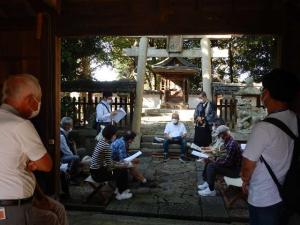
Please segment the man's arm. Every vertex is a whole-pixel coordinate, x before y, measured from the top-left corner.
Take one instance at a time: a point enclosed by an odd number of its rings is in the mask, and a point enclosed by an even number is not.
[[[251,177],[256,166],[256,162],[248,159],[244,157],[243,156],[242,163],[241,174],[241,178],[243,181],[243,190],[246,194],[248,192],[248,188]]]
[[[182,125],[183,125],[182,132],[182,136],[181,134],[182,138],[186,138],[187,134],[187,131],[185,126],[183,122]]]
[[[75,155],[73,153],[70,149],[67,143],[66,138],[62,135],[60,135],[60,148],[61,152],[65,155],[71,156]]]
[[[171,138],[168,133],[164,133],[164,137],[167,139],[171,139]]]
[[[169,134],[169,127],[167,122],[164,132],[164,137],[167,139],[171,139],[170,135]]]
[[[47,172],[51,171],[53,164],[52,160],[49,154],[47,152],[43,157],[35,161],[29,161],[27,165],[27,169],[31,171],[39,170],[40,171]]]

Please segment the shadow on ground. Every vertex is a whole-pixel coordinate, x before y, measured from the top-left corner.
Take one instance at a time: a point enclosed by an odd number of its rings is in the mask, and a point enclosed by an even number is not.
[[[154,188],[142,187],[136,182],[131,182],[130,188],[134,195],[132,199],[120,201],[114,200],[113,191],[110,187],[106,186],[102,188],[102,192],[109,201],[104,203],[100,195],[95,195],[89,202],[85,202],[87,196],[92,192],[92,188],[83,183],[78,186],[71,186],[71,193],[72,199],[65,202],[68,209],[89,210],[112,214],[149,217],[156,217],[172,219],[220,222],[242,221],[246,221],[248,217],[248,213],[245,202],[239,201],[231,208],[226,207],[223,198],[220,193],[215,197],[210,197],[200,198],[197,193],[196,187],[201,181],[201,176],[203,168],[201,163],[194,161],[190,161],[186,163],[182,163],[176,158],[170,160],[164,163],[161,158],[149,156],[140,157],[141,161],[141,169],[147,178],[153,180],[158,186]]]

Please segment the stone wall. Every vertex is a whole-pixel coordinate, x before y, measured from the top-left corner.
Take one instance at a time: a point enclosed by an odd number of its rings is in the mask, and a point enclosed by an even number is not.
[[[160,108],[161,101],[160,98],[160,94],[158,93],[144,93],[143,100],[143,108]]]
[[[161,104],[160,95],[159,93],[144,93],[143,98],[143,108],[150,109],[159,109]],[[199,103],[198,96],[199,95],[189,95],[188,103],[189,105],[189,109],[195,109],[198,103]]]

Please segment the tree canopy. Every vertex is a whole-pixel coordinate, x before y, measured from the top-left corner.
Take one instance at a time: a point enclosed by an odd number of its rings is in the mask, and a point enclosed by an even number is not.
[[[138,44],[139,39],[130,37],[109,37],[111,36],[101,37],[97,36],[92,38],[74,39],[70,38],[62,40],[62,80],[67,81],[82,78],[92,79],[92,73],[97,66],[109,65],[116,69],[119,74],[119,78],[124,78],[135,79],[135,73],[137,61],[137,57],[127,57],[123,55],[122,50]],[[271,36],[251,36],[245,35],[243,36],[234,36],[230,39],[222,40],[212,40],[212,47],[216,46],[223,49],[229,49],[229,58],[217,58],[212,60],[212,73],[222,79],[230,79],[231,82],[237,82],[238,78],[243,74],[254,78],[255,81],[260,81],[261,76],[272,69],[276,56],[276,50],[277,39]],[[147,60],[147,68],[145,82],[146,86],[150,89],[157,89],[160,77],[151,70],[151,65],[155,64],[164,58],[153,58]],[[149,46],[159,48],[166,48],[166,40],[162,39],[150,39]],[[187,49],[195,47],[200,47],[200,40],[184,40],[183,47]],[[199,74],[191,80],[191,90],[198,90],[199,84],[202,80],[201,74]],[[201,69],[201,58],[186,59]]]

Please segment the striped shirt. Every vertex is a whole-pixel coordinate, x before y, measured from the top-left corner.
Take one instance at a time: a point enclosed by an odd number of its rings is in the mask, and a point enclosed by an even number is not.
[[[102,139],[97,143],[97,144],[93,153],[91,163],[90,169],[98,169],[102,167],[106,167],[112,170],[113,163],[112,160],[112,151],[109,144]]]

